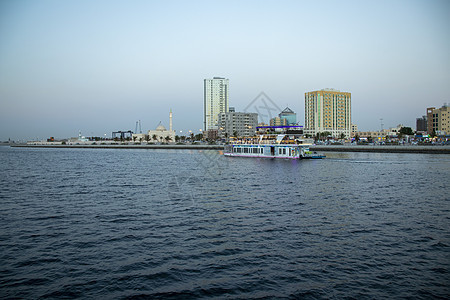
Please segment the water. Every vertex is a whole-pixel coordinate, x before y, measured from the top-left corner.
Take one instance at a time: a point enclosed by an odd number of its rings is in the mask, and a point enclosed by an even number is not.
[[[222,157],[217,152],[95,149],[25,149],[0,147],[0,298],[129,298],[314,298],[450,298],[450,264],[450,155],[351,153],[327,153],[327,159],[295,161]]]

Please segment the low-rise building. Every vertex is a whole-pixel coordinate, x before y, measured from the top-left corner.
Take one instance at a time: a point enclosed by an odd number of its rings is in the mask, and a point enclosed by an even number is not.
[[[401,128],[404,127],[401,123],[395,127],[392,127],[388,129],[384,129],[379,131],[360,131],[352,132],[352,137],[356,137],[357,136],[360,138],[371,138],[374,140],[379,139],[377,140],[381,140],[387,137],[390,138],[395,138],[397,137],[399,133]]]

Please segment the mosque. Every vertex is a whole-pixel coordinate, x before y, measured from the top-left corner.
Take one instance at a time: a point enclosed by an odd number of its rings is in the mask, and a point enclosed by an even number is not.
[[[155,130],[148,130],[147,134],[133,134],[133,140],[139,141],[143,141],[147,139],[147,137],[149,142],[171,143],[175,142],[175,131],[173,130],[172,121],[172,110],[170,110],[169,117],[169,130],[167,130],[165,126],[164,127],[160,121],[159,125],[158,125]]]

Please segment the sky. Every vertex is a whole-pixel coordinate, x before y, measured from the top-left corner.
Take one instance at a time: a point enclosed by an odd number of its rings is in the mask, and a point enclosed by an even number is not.
[[[203,79],[218,76],[230,79],[229,104],[241,112],[263,91],[281,110],[288,106],[297,113],[297,120],[304,125],[304,92],[332,88],[352,93],[352,122],[362,130],[377,130],[402,124],[415,129],[415,119],[425,114],[427,107],[439,107],[450,101],[450,1],[425,0],[329,1],[171,1],[114,1],[0,0],[0,140],[21,140],[74,137],[81,131],[84,136],[110,136],[112,131],[135,130],[136,121],[141,120],[143,130],[153,129],[161,122],[168,128],[169,110],[173,111],[174,130],[199,132],[203,125]]]

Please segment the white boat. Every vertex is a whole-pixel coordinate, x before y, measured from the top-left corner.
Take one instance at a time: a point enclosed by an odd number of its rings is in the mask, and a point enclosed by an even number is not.
[[[262,135],[257,143],[253,143],[238,141],[225,146],[224,155],[232,157],[248,157],[271,158],[298,159],[320,159],[326,157],[315,152],[311,152],[309,148],[312,144],[313,140],[307,139],[301,139],[289,140],[288,135],[278,135],[276,140],[264,140]]]

